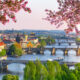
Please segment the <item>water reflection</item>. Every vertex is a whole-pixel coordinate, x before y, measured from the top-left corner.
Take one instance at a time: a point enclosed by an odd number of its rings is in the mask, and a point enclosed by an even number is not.
[[[17,63],[13,63],[8,65],[8,70],[15,73],[23,73],[23,68],[24,70],[25,66],[24,64]]]

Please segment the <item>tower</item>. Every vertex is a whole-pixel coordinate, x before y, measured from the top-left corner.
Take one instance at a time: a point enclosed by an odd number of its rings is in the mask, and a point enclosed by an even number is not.
[[[16,37],[16,42],[20,43],[20,37],[19,32]]]

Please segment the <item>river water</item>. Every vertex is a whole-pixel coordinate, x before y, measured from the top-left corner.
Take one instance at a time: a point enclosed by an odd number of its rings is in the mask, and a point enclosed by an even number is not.
[[[19,60],[34,60],[38,59],[43,61],[50,60],[54,60],[58,58],[58,57],[62,57],[65,59],[62,61],[69,62],[80,62],[80,56],[76,56],[76,52],[77,51],[73,50],[68,51],[68,56],[64,56],[64,52],[62,50],[58,50],[56,51],[56,55],[54,55],[54,56],[50,54],[52,53],[48,50],[45,50],[44,53],[44,55],[38,55],[33,53],[32,55],[28,55],[26,54],[20,57],[16,58],[8,57],[8,60],[16,60],[14,59]],[[8,65],[8,70],[11,71],[12,74],[17,75],[18,75],[20,79],[18,80],[23,80],[24,70],[23,70],[25,66],[24,64],[14,63]],[[60,47],[69,47],[69,44],[67,43],[62,43],[61,46],[60,46],[57,44],[49,46],[45,46],[47,47],[51,47],[54,46],[58,47],[56,46]],[[0,80],[2,80],[2,76],[8,73],[0,73]],[[76,43],[72,43],[71,46],[72,47],[76,47],[77,46]]]

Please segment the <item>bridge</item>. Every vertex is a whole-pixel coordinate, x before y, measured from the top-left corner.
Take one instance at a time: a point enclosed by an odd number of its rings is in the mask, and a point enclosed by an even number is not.
[[[2,60],[4,61],[0,61],[0,69],[3,69],[5,72],[8,68],[8,65],[12,63],[17,63],[24,64],[24,65],[28,63],[30,61],[26,60]],[[64,61],[61,62],[60,60],[59,64],[61,65],[65,63],[66,64],[68,65],[66,66],[73,66],[79,62],[62,62]],[[41,63],[46,63],[48,61],[41,61]],[[36,62],[34,61],[33,61],[34,63]],[[53,59],[53,61],[54,61],[54,60]]]
[[[77,51],[76,52],[76,56],[80,56],[80,47],[78,46],[53,46],[51,47],[39,48],[23,48],[24,51],[28,54],[36,53],[37,54],[44,54],[45,49],[46,50],[49,50],[51,53],[51,55],[56,55],[56,51],[59,50],[63,51],[64,55],[68,55],[68,51],[71,50]]]
[[[78,45],[78,41],[77,43],[75,39],[55,39],[55,41],[59,46],[64,43],[64,44],[66,43],[70,46],[72,45],[70,44],[76,43],[74,44]]]
[[[72,46],[71,44],[76,43],[77,44],[77,42],[74,40],[76,39],[55,39],[55,41],[56,41],[54,45],[52,47],[38,48],[23,48],[24,51],[28,54],[36,53],[39,54],[44,54],[45,49],[46,50],[49,50],[53,56],[54,54],[55,56],[56,50],[62,50],[64,53],[64,55],[68,55],[68,51],[71,50],[75,50],[76,51],[76,55],[80,55],[80,50],[79,46],[74,45],[76,46]],[[63,45],[63,46],[60,44],[65,44],[63,43],[66,43],[70,45],[66,45],[66,47]],[[57,43],[59,45],[55,46],[56,42]],[[79,44],[80,43],[78,43],[78,44]]]

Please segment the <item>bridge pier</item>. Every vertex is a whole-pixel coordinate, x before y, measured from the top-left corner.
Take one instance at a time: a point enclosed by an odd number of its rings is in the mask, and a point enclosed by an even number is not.
[[[80,48],[78,48],[77,52],[76,50],[76,55],[79,56],[80,56]]]
[[[3,64],[0,64],[0,72],[6,72],[8,70],[8,66]]]
[[[44,54],[44,51],[42,50],[40,50],[40,54]]]
[[[71,43],[69,43],[69,46],[71,46]]]
[[[51,55],[55,55],[55,48],[53,48],[51,54]]]
[[[60,46],[61,44],[59,41],[58,45]]]
[[[64,56],[67,56],[68,54],[68,50],[66,48],[64,51]]]
[[[44,48],[42,46],[40,49],[40,54],[44,54]]]
[[[26,52],[29,54],[32,54],[32,51],[30,50]]]

